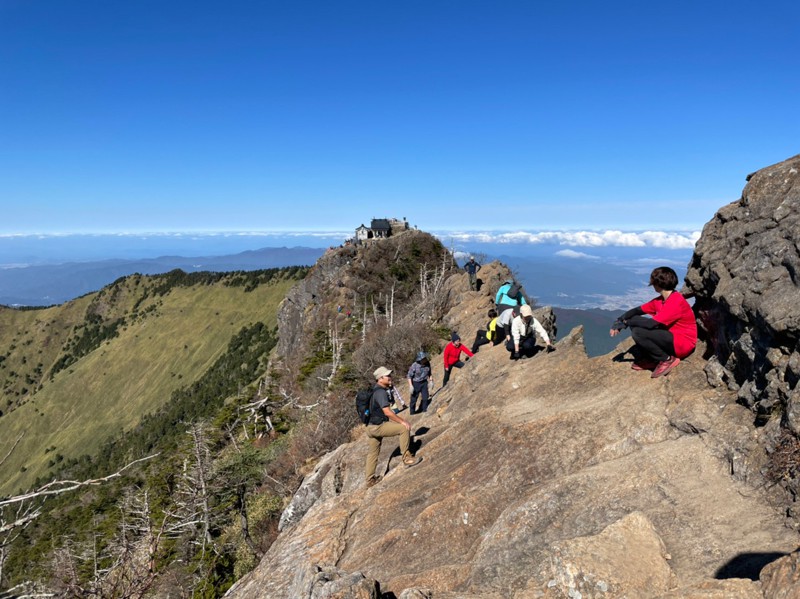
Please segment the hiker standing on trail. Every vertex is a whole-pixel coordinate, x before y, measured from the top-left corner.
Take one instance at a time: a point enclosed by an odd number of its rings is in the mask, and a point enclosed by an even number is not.
[[[460,336],[455,331],[451,335],[451,342],[446,345],[443,355],[445,373],[442,382],[442,388],[446,385],[449,380],[451,372],[454,367],[458,368],[462,368],[465,364],[459,359],[462,352],[467,354],[466,362],[475,354],[462,345]]]
[[[502,336],[502,332],[498,325],[498,318],[496,310],[490,309],[488,312],[489,321],[486,326],[486,330],[478,330],[471,350],[473,354],[479,351],[480,346],[491,343],[496,346],[503,341]]]
[[[511,279],[507,279],[499,289],[496,295],[495,302],[497,311],[500,315],[505,309],[512,308],[518,309],[521,305],[528,305],[520,285]]]
[[[511,354],[511,360],[517,360],[521,357],[532,357],[537,352],[536,341],[536,332],[545,341],[548,351],[552,350],[552,345],[548,333],[537,319],[533,315],[530,305],[523,305],[520,309],[520,314],[513,319],[511,329],[511,340],[507,342],[506,347]]]
[[[419,352],[416,357],[416,361],[411,366],[408,371],[407,378],[409,383],[410,401],[409,399],[410,414],[417,414],[417,398],[421,397],[419,412],[426,412],[429,404],[429,382],[433,382],[432,375],[432,371],[429,359],[425,352]]]
[[[632,350],[635,360],[632,366],[634,370],[653,370],[651,378],[656,378],[667,374],[684,358],[693,352],[697,342],[697,327],[693,311],[684,297],[675,290],[678,284],[678,277],[674,270],[668,267],[658,267],[652,271],[649,282],[659,296],[639,307],[629,310],[614,322],[610,331],[612,337],[616,336],[622,329],[630,327],[635,346]],[[653,316],[648,318],[645,314]]]
[[[394,413],[391,408],[389,390],[392,385],[392,371],[384,367],[380,367],[373,372],[376,382],[370,402],[369,419],[366,430],[369,445],[365,467],[366,485],[370,487],[377,483],[382,477],[375,475],[382,441],[384,437],[400,436],[399,442],[403,464],[407,467],[416,465],[422,460],[414,456],[410,450],[411,434],[411,426],[409,422]]]
[[[473,291],[477,291],[477,272],[481,269],[481,265],[475,261],[474,256],[470,256],[469,261],[465,264],[464,269],[469,275],[470,289]]]

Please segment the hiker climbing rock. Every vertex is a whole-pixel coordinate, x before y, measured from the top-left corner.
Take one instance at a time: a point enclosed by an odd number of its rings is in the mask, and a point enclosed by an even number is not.
[[[382,477],[375,475],[382,442],[384,437],[400,436],[399,442],[403,464],[407,467],[416,465],[421,459],[413,455],[410,450],[411,434],[411,426],[409,422],[394,413],[390,406],[390,399],[389,390],[392,384],[392,371],[385,367],[380,367],[373,372],[376,382],[370,402],[369,417],[366,432],[369,444],[365,467],[366,485],[370,487],[377,483]]]
[[[498,314],[502,314],[503,311],[509,308],[518,309],[521,305],[528,305],[522,289],[520,285],[511,279],[507,279],[501,287],[499,288],[495,298],[496,307]]]
[[[417,398],[420,397],[420,412],[426,412],[429,404],[429,384],[433,381],[431,368],[429,358],[425,352],[419,352],[416,357],[415,361],[408,370],[407,377],[409,384],[410,399],[409,404],[411,414],[417,413]]]
[[[679,293],[675,292],[678,282],[678,277],[674,270],[668,267],[658,267],[652,271],[649,283],[659,295],[654,299],[636,308],[629,310],[614,322],[609,334],[614,337],[622,330],[629,327],[635,344],[631,351],[634,355],[633,369],[638,371],[645,370],[652,370],[651,379],[666,375],[683,359],[693,352],[697,342],[697,327],[694,313],[685,298]]]
[[[464,361],[468,361],[474,354],[462,344],[460,336],[455,331],[451,335],[451,341],[446,346],[443,353],[444,367],[445,372],[442,383],[442,387],[446,386],[449,380],[453,368],[461,368],[465,365],[460,359],[461,352],[468,354]]]
[[[516,360],[522,357],[532,357],[539,349],[536,345],[536,334],[538,333],[545,343],[549,352],[553,348],[548,333],[537,319],[533,315],[531,307],[527,305],[520,306],[520,314],[513,319],[511,327],[511,340],[507,342],[506,347],[511,354],[511,359]]]
[[[489,322],[487,324],[485,330],[481,329],[476,332],[476,336],[471,350],[473,354],[479,351],[480,346],[488,344],[499,345],[503,340],[503,331],[498,325],[498,314],[496,310],[490,309],[488,313]]]

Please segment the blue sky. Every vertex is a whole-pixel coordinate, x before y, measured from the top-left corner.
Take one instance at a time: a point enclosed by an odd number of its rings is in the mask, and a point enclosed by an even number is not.
[[[800,153],[800,78],[798,74],[800,2],[483,2],[457,1],[351,2],[194,1],[0,0],[0,234],[140,231],[349,230],[373,216],[404,216],[425,230],[697,230],[723,205],[738,199],[748,173]]]

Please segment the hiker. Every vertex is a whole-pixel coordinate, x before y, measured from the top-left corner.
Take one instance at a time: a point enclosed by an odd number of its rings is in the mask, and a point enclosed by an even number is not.
[[[501,341],[509,342],[511,339],[511,327],[513,320],[518,314],[517,309],[513,308],[506,308],[498,317],[496,327],[497,333],[502,336]]]
[[[460,336],[456,332],[452,332],[451,337],[451,342],[447,344],[443,352],[444,368],[445,371],[442,383],[442,388],[446,385],[449,380],[451,372],[454,367],[458,368],[462,368],[465,364],[459,359],[462,352],[467,354],[466,361],[475,354],[462,345]]]
[[[654,299],[636,308],[629,310],[614,322],[610,331],[612,337],[616,336],[622,329],[630,327],[635,346],[632,350],[635,359],[631,369],[638,370],[653,370],[651,378],[657,378],[667,374],[683,359],[693,352],[697,342],[697,327],[693,311],[684,297],[675,291],[678,284],[678,277],[674,270],[668,267],[658,267],[652,271],[649,283],[659,295]],[[645,314],[653,316],[648,318]]]
[[[532,357],[536,353],[538,349],[536,345],[536,332],[540,335],[546,344],[548,352],[552,350],[552,345],[547,332],[541,324],[533,315],[531,307],[527,305],[520,306],[520,314],[513,319],[511,329],[511,340],[507,342],[506,347],[511,354],[511,360],[517,360],[521,357]]]
[[[486,330],[478,330],[471,350],[473,354],[479,351],[480,346],[491,343],[495,346],[502,342],[501,333],[497,326],[497,322],[498,318],[496,310],[490,309],[488,312],[489,322],[487,323]]]
[[[469,275],[470,289],[473,291],[477,291],[477,272],[481,269],[481,265],[475,261],[474,256],[470,256],[469,261],[465,264],[464,269]]]
[[[495,302],[498,314],[509,308],[517,308],[528,303],[525,298],[520,285],[511,279],[507,279],[499,289],[496,295]]]
[[[410,401],[409,399],[410,414],[417,414],[417,397],[421,398],[419,412],[426,412],[429,404],[429,383],[433,383],[432,372],[429,359],[426,353],[421,351],[417,355],[415,361],[408,370],[407,377],[409,383]]]
[[[399,444],[402,455],[402,462],[407,467],[416,465],[421,459],[413,455],[410,450],[411,434],[411,426],[409,422],[394,413],[391,408],[389,390],[392,384],[392,370],[382,366],[373,372],[376,382],[370,402],[369,418],[366,430],[369,445],[365,467],[366,487],[371,487],[382,478],[375,475],[382,441],[384,437],[400,436]]]

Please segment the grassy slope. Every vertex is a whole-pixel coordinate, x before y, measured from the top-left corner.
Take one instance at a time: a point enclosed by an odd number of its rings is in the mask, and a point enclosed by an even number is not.
[[[219,284],[172,289],[166,296],[148,299],[140,308],[156,304],[156,309],[121,329],[119,336],[109,340],[68,368],[60,372],[22,406],[0,418],[0,460],[23,431],[24,435],[18,447],[0,468],[0,493],[6,493],[30,486],[36,477],[47,473],[49,463],[58,453],[68,458],[93,453],[107,437],[134,426],[144,414],[156,408],[169,399],[173,389],[189,384],[201,375],[225,349],[230,338],[244,326],[260,320],[271,327],[275,325],[277,307],[294,281],[274,280],[246,294],[242,287],[226,287]],[[13,311],[18,318],[2,324],[18,331],[28,330],[37,317],[41,321],[44,315],[41,311]],[[88,301],[94,300],[93,295],[75,301],[84,307],[68,305],[47,310],[63,308],[67,314],[74,310],[82,317]],[[55,445],[55,450],[44,452]]]

